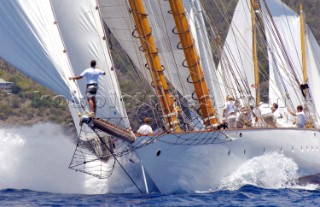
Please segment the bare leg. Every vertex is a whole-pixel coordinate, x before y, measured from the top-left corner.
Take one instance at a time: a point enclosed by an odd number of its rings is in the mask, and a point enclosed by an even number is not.
[[[94,106],[95,104],[93,100],[94,97],[90,98],[87,98],[87,100],[89,104],[90,110],[93,112],[95,112],[95,107]]]
[[[93,112],[96,113],[96,97],[94,96],[90,99],[92,99],[93,107]]]

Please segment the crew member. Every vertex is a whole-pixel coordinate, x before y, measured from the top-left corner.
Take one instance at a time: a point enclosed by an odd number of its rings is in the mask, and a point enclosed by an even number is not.
[[[275,118],[276,119],[283,118],[282,114],[279,112],[278,108],[278,104],[277,103],[273,103],[271,109],[272,112]]]
[[[144,120],[144,124],[141,126],[140,127],[137,132],[138,133],[144,135],[152,134],[153,132],[153,131],[150,125],[151,123],[151,119],[148,117],[147,116]]]
[[[94,60],[92,60],[90,64],[91,67],[84,70],[80,75],[80,76],[73,77],[69,77],[69,80],[78,80],[83,78],[84,77],[86,78],[86,82],[87,84],[86,89],[86,93],[87,101],[88,101],[91,112],[94,114],[96,113],[96,95],[98,88],[98,80],[100,76],[101,75],[105,75],[105,72],[100,69],[96,68],[96,61]]]
[[[298,105],[297,108],[297,112],[293,112],[288,109],[286,110],[290,111],[288,112],[294,116],[296,116],[296,119],[294,123],[297,127],[302,128],[304,128],[306,123],[306,117],[303,111],[303,109],[302,105]]]
[[[226,99],[225,108],[223,110],[223,117],[225,118],[228,125],[228,128],[236,128],[236,117],[237,107],[235,103],[234,99],[231,95],[227,95]]]

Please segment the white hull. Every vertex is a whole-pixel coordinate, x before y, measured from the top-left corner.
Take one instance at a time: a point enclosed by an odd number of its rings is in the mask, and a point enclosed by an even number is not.
[[[298,166],[298,170],[299,176],[304,176],[320,173],[320,132],[316,130],[301,129],[295,128],[278,128],[276,129],[255,129],[225,130],[221,133],[217,131],[207,132],[197,132],[174,134],[167,134],[159,136],[144,136],[139,138],[136,142],[152,140],[155,141],[140,148],[136,151],[145,169],[161,193],[169,193],[183,191],[204,191],[219,187],[222,179],[226,177],[236,170],[241,164],[254,157],[262,155],[266,152],[275,151],[282,153],[287,157],[292,159]]]

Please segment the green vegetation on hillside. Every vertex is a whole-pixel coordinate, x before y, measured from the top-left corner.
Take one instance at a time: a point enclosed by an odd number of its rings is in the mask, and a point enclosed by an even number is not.
[[[48,121],[60,124],[64,126],[73,126],[72,119],[68,107],[59,105],[50,98],[56,95],[52,92],[19,72],[11,66],[0,59],[0,77],[6,81],[13,82],[14,86],[11,94],[6,94],[0,91],[0,123],[3,125],[30,125],[39,122]]]

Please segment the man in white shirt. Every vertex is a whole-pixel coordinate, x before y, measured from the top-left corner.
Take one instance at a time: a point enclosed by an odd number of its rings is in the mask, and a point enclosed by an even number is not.
[[[231,95],[227,95],[226,100],[225,106],[223,110],[223,117],[226,118],[226,121],[228,125],[228,128],[236,128],[236,113],[238,110],[233,97]]]
[[[90,64],[91,67],[84,70],[80,75],[80,76],[73,77],[69,77],[69,80],[78,80],[83,78],[84,76],[86,79],[86,84],[87,82],[86,91],[87,101],[88,101],[91,112],[96,113],[96,96],[95,98],[98,88],[98,80],[100,76],[101,75],[105,75],[105,72],[100,69],[96,68],[96,61],[94,60],[92,60]]]
[[[152,134],[153,132],[153,131],[150,125],[151,121],[151,119],[147,117],[144,120],[144,125],[140,126],[140,127],[137,132],[138,133],[144,135]]]
[[[272,112],[275,118],[276,119],[283,118],[282,114],[278,111],[278,104],[277,103],[273,103],[271,109]]]
[[[306,117],[303,111],[303,107],[300,105],[297,106],[297,110],[296,114],[295,112],[291,112],[288,108],[288,111],[294,116],[296,116],[296,120],[294,124],[296,124],[296,126],[300,128],[304,128],[306,123]]]

